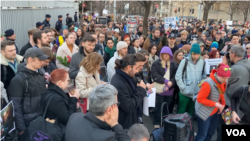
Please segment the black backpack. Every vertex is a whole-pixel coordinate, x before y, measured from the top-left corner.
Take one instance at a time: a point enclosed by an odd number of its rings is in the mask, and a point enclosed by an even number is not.
[[[56,123],[53,123],[46,121],[45,116],[49,105],[51,101],[51,100],[54,96],[53,94],[48,94],[45,98],[44,100],[44,104],[47,99],[48,100],[47,105],[43,104],[45,107],[45,109],[43,115],[38,117],[30,123],[25,132],[27,132],[27,137],[25,141],[38,141],[36,140],[41,139],[44,141],[61,141],[63,138],[63,132],[58,123],[57,118],[55,122]],[[42,107],[41,109],[43,109]]]

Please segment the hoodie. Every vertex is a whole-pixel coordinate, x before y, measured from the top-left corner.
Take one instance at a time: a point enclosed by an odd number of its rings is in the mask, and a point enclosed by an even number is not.
[[[174,87],[176,86],[175,76],[176,70],[177,72],[177,67],[176,63],[173,62],[173,55],[171,49],[169,47],[165,46],[166,47],[163,47],[160,53],[159,57],[160,59],[154,62],[151,68],[151,71],[152,79],[156,81],[154,82],[161,84],[165,84],[166,87],[168,87],[167,83],[170,81],[172,82],[172,86],[170,87],[168,91],[164,91],[163,93],[158,93],[159,95],[163,95],[168,96],[172,95],[174,91]],[[169,67],[166,63],[166,68],[163,68],[161,62],[161,54],[164,54],[162,53],[166,53],[170,55],[170,69],[167,70],[167,68]],[[170,73],[169,80],[164,78],[166,71],[167,71],[170,70]]]
[[[136,52],[134,48],[135,47],[133,47],[129,45],[128,47],[128,51],[127,54],[135,54]],[[124,41],[123,37],[126,35],[129,35],[130,41],[130,45],[132,41],[131,42],[131,38],[129,34],[130,33],[126,33],[122,35],[121,40],[122,41]],[[110,78],[110,80],[111,80],[111,79]]]

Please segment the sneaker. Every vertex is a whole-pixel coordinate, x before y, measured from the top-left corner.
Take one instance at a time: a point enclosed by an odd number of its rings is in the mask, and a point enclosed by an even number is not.
[[[160,128],[160,126],[158,125],[154,125],[154,128]]]

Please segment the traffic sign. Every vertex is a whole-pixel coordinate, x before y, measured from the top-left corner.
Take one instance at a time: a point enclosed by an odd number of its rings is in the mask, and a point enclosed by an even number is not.
[[[156,8],[157,7],[160,5],[156,4]]]

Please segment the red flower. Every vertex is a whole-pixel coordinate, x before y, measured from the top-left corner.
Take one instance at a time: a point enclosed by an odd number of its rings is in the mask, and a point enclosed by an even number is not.
[[[68,61],[70,64],[71,60],[71,57],[69,56],[67,56]]]

